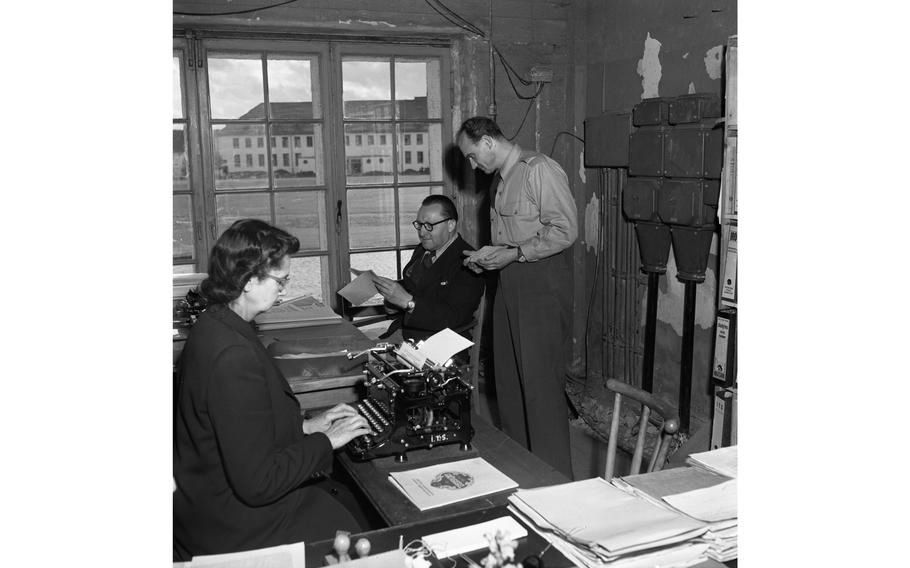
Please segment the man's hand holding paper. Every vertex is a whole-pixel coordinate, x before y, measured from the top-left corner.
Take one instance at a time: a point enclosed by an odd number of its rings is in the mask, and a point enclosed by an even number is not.
[[[357,306],[361,304],[379,293],[373,281],[376,277],[372,271],[356,271],[352,268],[352,272],[357,273],[357,277],[348,284],[338,291],[338,294],[348,300],[353,306]]]
[[[465,251],[463,253],[466,257],[463,264],[472,270],[476,273],[480,273],[484,270],[495,270],[500,269],[509,264],[517,259],[517,250],[502,246],[487,245],[473,252]]]
[[[414,298],[399,282],[377,275],[373,275],[373,282],[378,292],[382,295],[386,302],[406,310],[408,302]]]

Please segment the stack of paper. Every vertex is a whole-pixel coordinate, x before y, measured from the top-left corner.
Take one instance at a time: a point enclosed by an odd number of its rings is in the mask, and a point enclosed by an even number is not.
[[[680,512],[692,518],[706,523],[708,528],[698,541],[708,545],[705,555],[723,562],[737,557],[737,530],[738,522],[737,499],[737,481],[709,470],[696,467],[685,467],[614,479],[611,483],[618,488],[661,507]]]
[[[389,479],[398,489],[422,511],[478,497],[516,488],[518,484],[480,457],[451,462],[411,470],[392,472]]]
[[[690,455],[687,459],[687,463],[693,466],[709,470],[733,478],[737,477],[737,447],[736,445],[700,453]]]
[[[623,491],[600,478],[595,478],[550,487],[519,491],[510,497],[510,510],[532,527],[576,564],[590,568],[608,563],[612,566],[687,566],[704,560],[708,543],[694,540],[707,532],[707,523],[690,518],[666,506],[660,506]]]
[[[295,327],[302,327],[335,323],[340,323],[343,318],[311,296],[301,296],[293,299],[286,300],[274,306],[267,311],[256,316],[254,320],[262,331]]]
[[[173,568],[194,568],[198,567],[215,568],[305,568],[305,547],[303,541],[293,544],[281,545],[242,552],[200,556],[193,557],[191,561],[183,563],[178,562],[173,564]]]

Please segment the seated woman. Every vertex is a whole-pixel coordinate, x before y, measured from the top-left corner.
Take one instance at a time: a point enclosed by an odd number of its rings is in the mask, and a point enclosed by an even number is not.
[[[241,551],[289,543],[333,538],[337,529],[355,532],[362,530],[352,515],[324,486],[324,477],[332,468],[333,452],[359,435],[371,433],[366,420],[348,405],[340,404],[314,419],[302,420],[299,402],[261,343],[251,320],[272,306],[289,280],[290,256],[299,249],[298,238],[257,219],[239,220],[223,233],[212,249],[206,280],[200,286],[209,306],[194,325],[182,354],[178,374],[173,463],[176,488],[173,494],[174,561],[185,561],[194,556]]]

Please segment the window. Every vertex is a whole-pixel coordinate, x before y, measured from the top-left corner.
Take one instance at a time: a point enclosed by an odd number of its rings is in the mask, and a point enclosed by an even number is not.
[[[405,151],[405,164],[411,164],[411,158],[412,154],[411,151]]]
[[[209,252],[216,238],[237,218],[256,217],[286,229],[300,239],[301,247],[291,260],[292,281],[287,296],[310,294],[338,308],[335,291],[350,279],[350,268],[369,269],[392,278],[400,277],[402,266],[419,240],[410,224],[425,195],[445,192],[448,183],[442,174],[443,151],[452,141],[452,124],[442,109],[450,109],[450,49],[429,46],[246,37],[218,37],[218,31],[198,35],[191,29],[174,38],[174,160],[174,272],[206,272]],[[402,147],[404,135],[425,134],[427,165],[415,170]],[[239,154],[240,138],[249,149],[255,137],[258,153]]]
[[[405,135],[404,136],[404,145],[411,145],[411,135],[407,134]]]
[[[423,143],[423,135],[421,134],[416,134],[416,144],[418,145],[422,145]]]
[[[422,164],[424,160],[424,152],[422,151],[417,151],[416,154],[416,160],[418,164]]]

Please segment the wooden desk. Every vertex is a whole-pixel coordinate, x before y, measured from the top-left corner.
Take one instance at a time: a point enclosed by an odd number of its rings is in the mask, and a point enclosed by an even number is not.
[[[273,356],[288,354],[309,353],[317,356],[304,359],[274,359],[304,409],[322,408],[341,402],[352,402],[360,399],[355,386],[364,378],[361,372],[365,356],[352,361],[336,353],[344,349],[355,352],[374,346],[376,342],[366,337],[360,330],[347,320],[341,320],[335,323],[260,332],[260,340]],[[183,330],[180,336],[174,337],[174,361],[175,365],[188,335]]]
[[[354,462],[344,451],[339,454],[340,462],[385,521],[391,526],[425,521],[505,505],[510,492],[503,492],[421,512],[388,480],[389,468],[381,467],[380,463],[389,463],[390,458],[365,462]],[[473,451],[460,453],[457,444],[439,447],[432,450],[418,450],[413,453],[423,452],[427,455],[443,455],[451,460],[480,456],[519,484],[522,489],[565,483],[570,480],[500,431],[476,415],[472,415],[472,424],[476,432],[472,441]],[[398,465],[395,469],[407,469],[408,463]],[[415,468],[435,462],[413,464]]]

